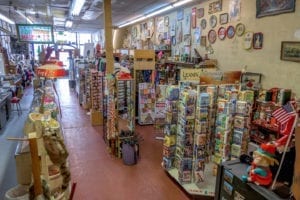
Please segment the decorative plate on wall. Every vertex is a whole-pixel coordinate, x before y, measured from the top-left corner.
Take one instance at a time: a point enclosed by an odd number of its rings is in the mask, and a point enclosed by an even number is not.
[[[214,15],[213,14],[210,18],[209,24],[210,22],[210,27],[213,28],[217,25],[217,17]]]
[[[236,29],[236,35],[238,36],[242,36],[244,34],[245,30],[245,25],[241,23],[238,23],[236,26],[235,31]]]
[[[224,40],[226,36],[226,29],[224,27],[220,27],[218,31],[218,36],[220,40]]]
[[[232,38],[234,37],[235,33],[235,28],[232,26],[228,26],[227,31],[227,37],[231,39]]]
[[[212,29],[211,29],[208,34],[208,41],[212,44],[216,41],[217,35],[216,31]]]
[[[207,24],[206,19],[202,19],[201,22],[201,27],[203,31],[205,29]]]

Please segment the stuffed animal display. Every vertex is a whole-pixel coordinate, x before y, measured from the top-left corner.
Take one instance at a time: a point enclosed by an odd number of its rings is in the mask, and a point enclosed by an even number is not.
[[[253,161],[251,165],[249,167],[247,171],[248,171],[248,175],[246,176],[242,176],[242,180],[245,182],[252,182],[258,185],[269,186],[272,182],[272,173],[269,166],[273,166],[275,163],[278,164],[278,161],[274,158],[275,156],[276,147],[274,144],[270,143],[263,143],[257,150],[253,152]]]

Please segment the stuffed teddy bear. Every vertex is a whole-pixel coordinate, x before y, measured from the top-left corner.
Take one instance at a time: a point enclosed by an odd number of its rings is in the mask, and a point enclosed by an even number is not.
[[[258,185],[269,186],[272,182],[272,173],[269,166],[273,166],[275,163],[278,164],[278,161],[274,158],[275,156],[276,147],[274,144],[270,143],[263,143],[257,150],[253,152],[253,161],[247,170],[248,171],[248,175],[246,176],[242,176],[242,180],[245,182],[252,182]]]

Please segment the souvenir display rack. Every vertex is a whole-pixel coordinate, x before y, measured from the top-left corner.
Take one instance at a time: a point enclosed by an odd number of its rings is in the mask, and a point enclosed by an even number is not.
[[[88,67],[86,62],[83,60],[76,60],[75,63],[75,77],[76,83],[75,90],[77,94],[78,100],[80,105],[82,105],[83,100],[83,96],[85,93],[85,75],[86,75],[85,71]]]
[[[19,149],[16,157],[18,180],[18,184],[29,184],[32,182],[31,177],[31,172],[33,177],[33,185],[34,187],[33,194],[35,198],[41,195],[48,199],[68,199],[70,194],[70,172],[68,166],[68,160],[67,162],[68,153],[63,140],[63,133],[60,124],[60,118],[56,95],[51,85],[47,84],[43,89],[39,89],[35,91],[29,115],[24,127],[24,132],[26,136],[18,146]],[[26,156],[26,151],[22,151],[28,145],[27,140],[29,143],[30,153],[30,157]]]
[[[178,122],[176,140],[175,162],[175,166],[178,170],[178,179],[181,184],[189,183],[193,183],[193,163],[194,141],[195,114],[196,110],[195,106],[196,104],[197,92],[190,88],[184,88],[180,89],[180,92],[178,106]]]
[[[201,139],[206,139],[199,136],[199,130],[194,130],[195,125],[194,123],[195,119],[199,120],[197,117],[204,116],[196,112],[196,104],[201,105],[201,101],[205,105],[204,101],[208,102],[205,96],[199,101],[200,95],[198,92],[201,90],[188,89],[191,85],[194,89],[194,84],[185,83],[181,83],[181,87],[183,90],[184,97],[181,97],[181,102],[167,100],[166,113],[167,111],[166,118],[167,122],[171,122],[171,124],[166,124],[165,131],[165,138],[163,150],[163,165],[169,175],[173,178],[191,195],[214,196],[215,183],[216,179],[213,175],[213,163],[211,162],[207,163],[207,158],[206,150],[209,146],[209,139],[206,141]],[[167,95],[173,93],[172,97],[176,93],[174,89],[177,88],[177,94],[179,94],[179,90],[178,86],[168,86],[171,88],[167,88]],[[205,145],[200,147],[203,143],[207,143]],[[205,151],[201,151],[204,147]]]
[[[117,95],[118,101],[116,109],[117,112],[118,110],[118,134],[116,142],[117,142],[116,147],[116,156],[120,158],[122,158],[122,150],[123,144],[124,142],[128,142],[134,139],[136,135],[135,132],[135,116],[134,95],[133,89],[134,87],[134,80],[132,79],[123,79],[117,78]],[[121,106],[122,110],[119,109],[119,106]],[[120,93],[122,93],[121,97]]]
[[[91,102],[92,104],[91,97],[92,93],[91,95],[92,83],[91,83],[93,76],[92,78],[91,70],[88,68],[86,68],[84,72],[85,73],[84,78],[84,84],[82,98],[82,105],[84,109],[89,110],[91,107]]]
[[[134,86],[136,96],[135,101],[136,111],[136,115],[138,116],[139,112],[138,104],[139,106],[139,92],[138,94],[139,88],[139,83],[150,83],[154,84],[155,61],[155,51],[153,50],[134,50],[134,58],[133,71],[133,75],[135,82],[135,88]]]
[[[135,117],[134,112],[135,114],[134,105],[134,92],[133,94],[134,80],[132,79],[119,79],[118,77],[117,82],[117,90],[118,105],[117,103],[118,117],[124,122],[125,120],[125,125],[124,123],[122,127],[119,123],[119,130],[125,130],[134,131],[135,127]]]
[[[145,125],[154,124],[155,120],[155,89],[153,84],[151,83],[139,83],[138,98],[139,105],[138,106],[138,123],[141,125]]]
[[[92,125],[103,125],[103,117],[101,113],[103,113],[103,106],[102,104],[103,102],[102,97],[103,99],[103,94],[102,90],[103,86],[103,72],[101,72],[97,71],[93,69],[90,71],[91,87],[90,85],[91,89],[91,121]]]
[[[169,85],[156,85],[155,91],[156,95],[155,108],[155,117],[154,130],[156,135],[156,139],[163,139],[164,133],[164,127],[166,123],[166,90],[168,86]]]
[[[178,106],[179,94],[179,90],[178,86],[171,86],[171,85],[166,88],[166,104],[165,109],[166,115],[165,119],[164,132],[163,155],[163,163],[162,161],[163,167],[167,170],[169,170],[175,167],[174,164],[175,159],[176,141],[177,128],[178,118]]]
[[[208,132],[209,122],[208,117],[209,109],[210,97],[208,93],[200,93],[200,87],[202,86],[198,86],[197,89],[197,96],[195,116],[194,142],[194,153],[193,157],[194,161],[193,171],[194,179],[195,184],[200,186],[201,188],[201,183],[205,181],[204,172],[205,174],[205,166],[208,160],[208,155],[210,139],[210,132]]]

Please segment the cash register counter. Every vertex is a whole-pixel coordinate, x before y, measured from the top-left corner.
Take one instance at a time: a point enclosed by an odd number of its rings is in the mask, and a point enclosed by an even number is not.
[[[244,183],[241,178],[242,176],[247,174],[247,169],[249,165],[239,162],[239,160],[235,160],[233,161],[228,161],[223,163],[218,169],[215,200],[249,200],[283,200],[280,197],[269,189],[268,188],[251,183]]]

